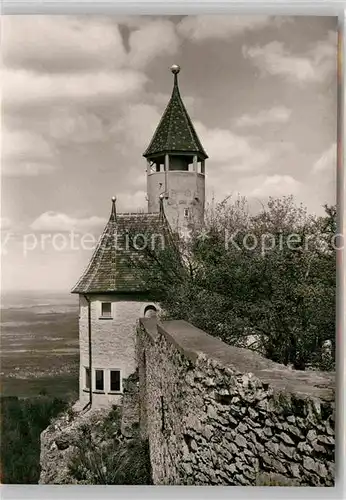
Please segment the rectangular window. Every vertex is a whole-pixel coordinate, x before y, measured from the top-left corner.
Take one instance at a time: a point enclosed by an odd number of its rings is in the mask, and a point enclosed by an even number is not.
[[[86,389],[90,389],[90,369],[89,367],[85,367],[85,387]]]
[[[112,306],[111,302],[102,302],[101,305],[101,317],[107,318],[111,318],[112,314]]]
[[[184,216],[186,219],[189,215],[189,209],[185,208],[184,211]]]
[[[121,375],[120,370],[111,370],[110,373],[110,391],[113,392],[120,392],[121,390]]]
[[[95,370],[95,389],[98,391],[104,391],[104,371],[102,370]]]

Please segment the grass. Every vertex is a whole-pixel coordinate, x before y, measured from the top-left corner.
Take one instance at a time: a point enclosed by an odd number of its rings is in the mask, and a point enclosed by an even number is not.
[[[8,397],[15,396],[19,398],[32,398],[43,395],[65,399],[78,399],[78,372],[75,373],[67,374],[56,377],[49,375],[33,378],[22,379],[12,378],[3,378],[1,380],[3,388],[1,396],[4,397]]]
[[[115,407],[97,429],[94,425],[86,425],[81,428],[79,437],[76,441],[76,448],[68,464],[70,475],[81,484],[102,485],[143,485],[152,484],[148,442],[140,439],[139,434],[130,439],[122,438],[120,430],[120,410]]]

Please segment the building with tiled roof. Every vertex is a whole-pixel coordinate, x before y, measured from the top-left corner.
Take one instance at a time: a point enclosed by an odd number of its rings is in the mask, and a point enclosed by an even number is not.
[[[148,212],[159,212],[159,196],[164,195],[164,210],[168,221],[173,229],[186,229],[189,224],[201,225],[203,221],[205,200],[205,161],[208,157],[198,137],[181,97],[178,84],[178,74],[180,70],[179,66],[173,65],[172,69],[174,80],[172,95],[153,136],[151,141],[143,156],[147,159],[147,182]]]
[[[116,213],[116,198],[112,199],[111,214],[88,266],[71,292],[80,295],[79,333],[80,345],[80,386],[78,407],[82,408],[90,406],[97,407],[120,403],[123,390],[123,381],[136,369],[134,333],[138,317],[156,313],[158,308],[150,299],[152,291],[148,290],[134,261],[145,258],[143,248],[155,239],[156,244],[172,244],[172,231],[186,229],[189,224],[199,225],[203,223],[205,192],[205,162],[207,155],[198,137],[181,97],[178,85],[179,66],[173,65],[174,81],[172,95],[144,156],[147,160],[147,189],[148,213]],[[133,244],[138,236],[138,246]]]
[[[116,213],[116,199],[113,197],[111,214],[107,224],[99,240],[98,244],[87,268],[73,289],[71,293],[88,294],[137,293],[135,292],[149,293],[141,279],[141,275],[133,264],[140,257],[141,251],[146,244],[150,245],[153,238],[157,235],[157,244],[163,244],[170,239],[170,228],[163,211],[152,213]],[[138,234],[137,251],[131,239]]]

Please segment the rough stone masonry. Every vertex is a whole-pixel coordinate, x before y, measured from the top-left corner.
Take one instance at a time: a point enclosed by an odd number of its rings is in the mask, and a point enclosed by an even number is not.
[[[295,371],[264,358],[249,350],[230,346],[183,321],[168,321],[157,324],[155,319],[140,319],[137,335],[137,351],[139,374],[141,436],[149,438],[150,454],[154,484],[237,485],[256,485],[260,474],[278,475],[296,485],[329,486],[334,485],[334,398],[335,374],[309,371]]]

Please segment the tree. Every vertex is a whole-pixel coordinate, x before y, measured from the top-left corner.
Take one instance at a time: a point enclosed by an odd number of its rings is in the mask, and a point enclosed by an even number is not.
[[[336,207],[325,207],[325,217],[318,217],[308,214],[305,206],[296,206],[292,196],[279,199],[271,198],[256,215],[251,215],[244,197],[233,201],[229,199],[207,208],[203,232],[191,227],[190,238],[184,240],[174,235],[165,249],[147,249],[145,257],[132,262],[140,271],[143,280],[155,293],[167,317],[186,320],[229,343],[238,346],[246,346],[262,353],[272,360],[301,369],[311,366],[325,369],[333,366],[334,355],[326,358],[324,346],[327,340],[334,346],[335,328],[335,281],[336,277],[335,256],[332,241],[335,230]]]

